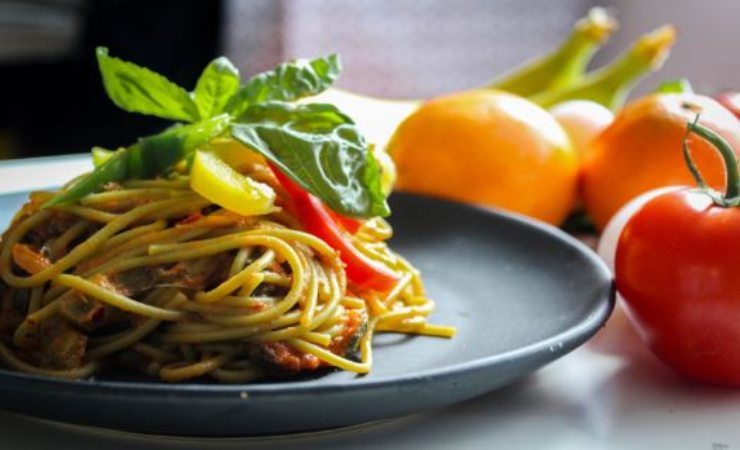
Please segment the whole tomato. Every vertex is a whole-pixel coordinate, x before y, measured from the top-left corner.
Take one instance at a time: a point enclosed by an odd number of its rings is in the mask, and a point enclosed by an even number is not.
[[[727,191],[724,196],[705,187],[698,189],[693,188],[667,189],[643,199],[625,222],[617,241],[614,264],[617,289],[624,300],[627,313],[642,339],[661,360],[682,374],[692,378],[713,383],[740,386],[740,277],[737,273],[740,263],[740,194],[737,163],[730,145],[719,136],[703,126],[694,123],[689,125],[689,130],[708,140],[721,151],[727,171]],[[703,184],[698,171],[693,170],[699,184]]]
[[[715,99],[726,108],[733,113],[736,117],[740,118],[740,92],[734,91],[727,91],[719,94],[715,96]]]

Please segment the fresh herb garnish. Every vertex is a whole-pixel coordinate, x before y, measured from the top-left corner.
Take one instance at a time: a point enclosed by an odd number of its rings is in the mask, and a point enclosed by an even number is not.
[[[250,106],[270,101],[278,101],[289,102],[319,94],[331,86],[337,79],[341,71],[341,64],[337,55],[331,55],[327,57],[308,60],[297,60],[279,65],[274,69],[258,74],[247,81],[229,101],[226,110],[234,116],[238,117],[245,113]]]
[[[166,175],[178,162],[192,158],[193,152],[217,137],[232,137],[266,158],[302,187],[319,198],[335,211],[347,216],[361,218],[389,215],[389,210],[380,187],[380,170],[367,144],[352,120],[330,104],[292,104],[295,100],[319,94],[333,84],[342,69],[337,55],[309,60],[297,60],[279,65],[275,69],[258,74],[240,85],[238,71],[226,57],[217,58],[206,67],[191,93],[153,71],[110,56],[106,48],[97,48],[97,57],[106,92],[115,104],[125,110],[188,123],[175,125],[156,135],[140,138],[137,143],[108,155],[104,149],[97,148],[95,169],[48,202],[46,206],[73,202],[98,189],[107,182]]]
[[[294,180],[303,188],[320,198],[332,209],[348,216],[357,217],[385,216],[389,213],[380,184],[380,170],[365,142],[352,121],[331,104],[309,104],[299,105],[280,102],[270,102],[251,106],[244,115],[231,125],[231,136],[274,163],[281,171]]]
[[[201,117],[211,117],[223,113],[227,104],[238,90],[240,85],[240,79],[238,70],[226,57],[219,57],[210,63],[204,70],[197,82],[193,95]]]
[[[98,63],[105,89],[110,99],[119,107],[127,111],[140,113],[178,121],[193,122],[200,118],[197,106],[188,92],[165,77],[144,67],[109,56],[107,48],[97,47],[96,54]]]

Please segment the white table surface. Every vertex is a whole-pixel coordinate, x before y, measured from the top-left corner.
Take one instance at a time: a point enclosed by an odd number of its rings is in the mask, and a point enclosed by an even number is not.
[[[473,400],[444,409],[400,419],[325,432],[261,438],[215,439],[189,439],[145,436],[41,421],[0,411],[0,449],[74,450],[103,449],[208,449],[337,448],[442,449],[446,448],[562,450],[579,449],[600,450],[615,449],[728,450],[740,449],[740,390],[696,384],[683,380],[662,365],[642,346],[618,306],[606,327],[584,346],[517,383]],[[39,186],[54,186],[90,166],[86,159],[51,161],[29,172],[16,163],[0,163],[0,193]]]

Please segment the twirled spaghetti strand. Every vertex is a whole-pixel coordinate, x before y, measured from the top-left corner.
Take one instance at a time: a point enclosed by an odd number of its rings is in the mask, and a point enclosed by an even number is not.
[[[434,303],[425,297],[419,273],[406,261],[389,250],[383,241],[392,235],[390,227],[380,219],[368,221],[353,238],[358,250],[400,274],[398,284],[386,293],[356,291],[348,282],[338,253],[317,237],[296,229],[296,221],[283,210],[259,217],[241,217],[217,207],[190,190],[186,179],[168,180],[134,180],[84,198],[74,204],[42,211],[37,205],[49,195],[40,193],[20,212],[4,236],[0,250],[0,275],[3,279],[0,322],[0,362],[11,369],[36,374],[76,378],[88,377],[113,365],[124,365],[172,382],[209,376],[221,382],[247,382],[271,373],[284,373],[329,366],[359,373],[369,372],[372,364],[371,340],[375,330],[451,337],[455,329],[427,324],[426,317],[434,311]]]

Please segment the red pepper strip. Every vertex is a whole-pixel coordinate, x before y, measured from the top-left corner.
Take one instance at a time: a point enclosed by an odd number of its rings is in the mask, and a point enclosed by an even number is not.
[[[283,174],[275,167],[271,165],[272,170],[290,198],[294,212],[306,231],[323,240],[333,248],[339,252],[341,260],[345,263],[347,276],[349,280],[361,288],[384,292],[390,291],[401,277],[382,264],[372,260],[358,250],[344,234],[332,216],[329,209],[318,199],[304,190]]]
[[[327,207],[327,210],[335,222],[341,226],[347,231],[351,234],[355,234],[363,224],[362,220],[349,217],[345,216],[334,211]]]
[[[192,213],[183,219],[177,222],[177,225],[187,225],[192,224],[199,221],[199,220],[203,219],[203,215],[200,213]]]

